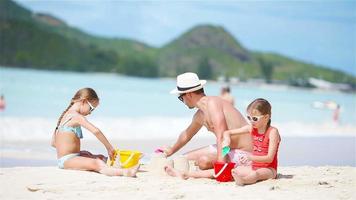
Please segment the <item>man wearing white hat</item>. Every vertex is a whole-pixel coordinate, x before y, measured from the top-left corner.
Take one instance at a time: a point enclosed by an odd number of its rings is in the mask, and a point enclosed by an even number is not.
[[[185,154],[189,160],[194,160],[201,169],[208,169],[212,168],[215,161],[226,161],[222,156],[222,146],[223,132],[226,130],[239,128],[247,124],[246,121],[239,111],[228,102],[216,96],[206,96],[203,87],[206,83],[206,80],[199,80],[197,74],[188,72],[177,76],[177,87],[171,91],[171,94],[175,94],[179,95],[178,98],[180,100],[191,109],[194,108],[198,109],[195,114],[191,123],[181,134],[173,146],[169,147],[164,150],[167,156],[172,155],[180,149],[204,126],[211,132],[215,134],[216,138],[216,144],[207,146],[196,150],[191,151]],[[252,140],[250,134],[244,134],[240,135],[233,135],[231,139],[230,149],[237,149],[248,152],[252,152]]]

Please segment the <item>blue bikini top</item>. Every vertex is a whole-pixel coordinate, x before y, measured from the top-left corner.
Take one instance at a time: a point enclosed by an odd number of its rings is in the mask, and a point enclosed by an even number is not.
[[[84,138],[83,137],[82,133],[81,126],[77,126],[73,127],[64,125],[69,122],[72,118],[71,116],[70,118],[66,120],[63,124],[58,126],[58,131],[67,132],[72,132],[80,139]]]

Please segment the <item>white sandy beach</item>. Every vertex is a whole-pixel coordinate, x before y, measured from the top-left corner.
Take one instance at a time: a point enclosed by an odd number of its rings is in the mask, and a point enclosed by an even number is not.
[[[356,199],[356,168],[354,164],[354,138],[284,138],[279,156],[279,178],[258,183],[250,186],[238,187],[233,182],[225,183],[219,183],[214,180],[206,179],[190,179],[186,181],[167,176],[159,176],[151,172],[141,172],[137,174],[138,178],[116,177],[110,177],[92,172],[61,170],[56,167],[55,151],[48,146],[48,141],[20,141],[6,142],[2,141],[1,146],[0,159],[2,168],[0,168],[0,199],[117,199],[150,199],[154,200],[159,199],[220,199],[244,199],[343,199]],[[125,149],[136,149],[146,153],[147,157],[141,161],[146,164],[141,167],[142,170],[148,170],[149,153],[153,151],[157,146],[164,144],[171,144],[173,140],[157,140],[149,141],[145,140],[129,141],[122,140],[114,142],[115,146]],[[214,140],[194,139],[185,147],[177,153],[177,155],[200,146],[210,144]],[[98,141],[92,141],[84,140],[82,149],[97,150],[93,152],[105,153],[104,149]],[[35,160],[41,166],[49,165],[49,167],[34,167]],[[43,160],[49,161],[44,164]]]
[[[351,199],[355,199],[356,177],[356,167],[335,167],[331,166],[315,167],[302,166],[304,167],[279,167],[279,179],[261,182],[253,185],[240,187],[235,185],[234,182],[224,183],[219,183],[214,180],[206,179],[197,179],[181,180],[177,178],[166,176],[158,176],[150,172],[141,172],[137,174],[137,178],[117,177],[110,177],[93,172],[89,172],[69,170],[61,170],[54,167],[27,167],[1,168],[0,178],[1,184],[0,199],[153,199],[245,199]],[[141,169],[145,169],[147,167],[142,165]]]
[[[49,141],[2,141],[0,155],[0,199],[112,199],[119,200],[138,199],[195,199],[217,199],[221,200],[232,199],[324,199],[356,199],[356,173],[354,149],[355,145],[355,138],[283,138],[279,154],[279,179],[261,182],[250,186],[238,187],[233,182],[225,183],[219,183],[214,180],[206,179],[191,179],[184,181],[174,177],[156,175],[152,172],[141,172],[137,174],[138,178],[116,177],[110,177],[92,172],[61,170],[56,167],[55,151],[48,146]],[[141,167],[142,170],[148,170],[150,154],[159,145],[172,143],[175,139],[167,140],[126,140],[114,141],[115,146],[124,149],[135,149],[145,152],[146,156],[141,160],[146,164]],[[194,138],[188,145],[178,152],[176,156],[195,148],[213,143],[215,140]],[[105,153],[104,147],[97,141],[83,140],[83,149],[92,150],[97,153]]]

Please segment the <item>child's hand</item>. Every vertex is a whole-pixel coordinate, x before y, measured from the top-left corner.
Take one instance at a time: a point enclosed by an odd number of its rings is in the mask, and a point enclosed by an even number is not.
[[[113,160],[115,151],[113,148],[109,148],[111,149],[107,149],[110,160]]]
[[[250,159],[248,155],[243,155],[240,157],[240,161],[243,165],[244,164],[250,161]]]
[[[167,157],[172,155],[173,154],[172,149],[173,148],[169,146],[165,146],[161,149],[163,149],[164,153]]]

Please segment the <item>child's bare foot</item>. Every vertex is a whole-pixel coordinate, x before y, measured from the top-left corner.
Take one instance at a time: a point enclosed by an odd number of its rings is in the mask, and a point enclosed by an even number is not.
[[[170,166],[165,166],[164,169],[167,174],[174,177],[179,177],[183,179],[184,180],[188,179],[188,177],[184,172],[180,172],[180,171],[175,169]]]
[[[130,168],[126,169],[124,169],[123,174],[124,176],[131,177],[136,177],[136,174],[140,167],[140,164],[138,164]]]
[[[234,179],[236,183],[236,185],[241,186],[245,185],[243,183],[242,177],[239,176],[241,175],[239,175],[237,170],[235,169],[234,168],[231,172]]]

